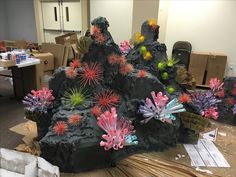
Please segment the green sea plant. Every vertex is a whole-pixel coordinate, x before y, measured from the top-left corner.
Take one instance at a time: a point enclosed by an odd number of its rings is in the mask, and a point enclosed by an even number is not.
[[[84,92],[81,88],[77,89],[79,88],[72,88],[70,89],[64,93],[64,96],[62,98],[62,102],[66,105],[71,107],[74,108],[78,106],[83,105],[85,102],[86,104],[87,97],[86,92]]]

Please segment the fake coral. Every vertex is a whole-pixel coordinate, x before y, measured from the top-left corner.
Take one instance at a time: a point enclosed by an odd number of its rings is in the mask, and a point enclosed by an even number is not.
[[[34,91],[36,90],[32,90],[31,93],[30,93],[24,97],[23,104],[25,104],[27,106],[26,109],[31,112],[47,113],[48,109],[51,109],[53,106],[53,102],[55,98],[54,97],[52,94],[52,90],[49,90],[49,89],[45,87],[40,90]]]
[[[64,97],[62,99],[63,102],[70,107],[73,108],[80,105],[84,104],[86,100],[86,96],[84,92],[83,93],[82,89],[73,88],[65,92]]]
[[[103,80],[102,75],[103,77],[103,68],[102,70],[101,64],[96,62],[97,63],[83,63],[83,67],[81,68],[83,68],[82,72],[79,72],[79,75],[81,79],[81,83],[83,86],[84,88],[86,85],[90,85],[89,86],[98,84],[99,82]]]
[[[209,82],[209,85],[212,91],[214,92],[219,91],[223,89],[223,83],[221,83],[221,81],[219,79],[215,78],[211,78]]]
[[[125,40],[121,42],[120,43],[119,47],[123,55],[124,53],[124,55],[128,54],[128,53],[131,48],[130,43],[129,45],[129,41]]]
[[[66,69],[66,76],[71,79],[75,78],[77,75],[77,70],[74,68],[70,67]]]
[[[137,75],[139,78],[143,78],[147,76],[147,74],[146,70],[139,70],[137,74]]]
[[[216,120],[218,117],[217,107],[211,107],[206,109],[202,112],[202,116],[206,117],[207,118],[212,118]]]
[[[120,72],[122,75],[126,75],[131,72],[132,72],[134,68],[132,67],[134,66],[128,63],[126,64],[121,66],[120,68]]]
[[[98,117],[101,113],[101,108],[97,106],[94,106],[91,110],[92,114],[96,117]]]
[[[69,124],[70,124],[74,126],[78,125],[78,124],[80,120],[80,116],[78,114],[74,114],[69,117],[69,122],[68,120]]]
[[[118,63],[118,55],[117,55],[113,53],[114,54],[109,55],[108,60],[109,64],[113,65]]]
[[[176,98],[168,102],[168,98],[167,96],[162,94],[162,92],[157,93],[153,92],[151,92],[152,100],[148,98],[146,98],[146,102],[144,102],[142,106],[141,104],[139,108],[139,113],[143,114],[144,120],[140,121],[143,123],[146,123],[150,121],[152,119],[161,120],[159,121],[166,122],[172,124],[172,120],[174,120],[176,119],[174,115],[171,114],[175,113],[184,112],[185,110],[182,104],[178,102],[178,101]]]
[[[102,114],[98,119],[98,124],[107,134],[102,135],[102,138],[105,140],[100,142],[100,146],[103,146],[105,150],[108,150],[112,148],[115,150],[117,150],[121,149],[125,146],[133,145],[137,145],[138,143],[137,138],[135,135],[131,135],[135,132],[130,120],[123,118],[124,117],[117,119],[118,116],[116,112],[116,108],[112,107],[114,108],[111,108],[111,111],[107,111]]]
[[[187,103],[191,102],[191,99],[189,95],[185,93],[183,95],[182,93],[179,97],[179,102],[182,103]]]
[[[74,61],[73,59],[71,63],[70,61],[70,67],[75,68],[77,68],[81,65],[79,60],[78,59],[74,59]]]
[[[68,130],[68,124],[67,126],[66,122],[62,121],[58,121],[53,128],[55,135],[56,133],[59,137],[59,135],[63,135],[65,132],[66,131]]]
[[[117,103],[118,105],[120,99],[119,96],[112,91],[110,90],[104,90],[104,91],[95,95],[95,102],[98,107],[99,107],[104,111],[111,108],[112,107],[117,106]]]

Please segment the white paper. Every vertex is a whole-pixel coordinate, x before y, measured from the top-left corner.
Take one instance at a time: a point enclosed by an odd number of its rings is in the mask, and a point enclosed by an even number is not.
[[[205,139],[200,139],[197,144],[184,144],[184,146],[191,160],[191,165],[194,166],[198,167],[198,166],[217,167],[230,167],[230,166],[224,157],[217,148],[212,141]]]
[[[214,141],[215,143],[217,136],[218,132],[218,128],[217,128],[214,130],[203,134],[203,138],[206,139],[211,140],[209,141]]]

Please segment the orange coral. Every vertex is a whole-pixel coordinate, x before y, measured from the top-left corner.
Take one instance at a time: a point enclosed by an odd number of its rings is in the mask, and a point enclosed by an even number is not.
[[[64,132],[68,130],[68,125],[63,121],[58,121],[53,128],[54,131],[58,136],[64,134]]]
[[[184,93],[185,94],[181,94],[179,97],[179,102],[182,103],[187,103],[191,102],[191,99],[189,95]]]
[[[77,70],[73,68],[71,68],[71,67],[66,70],[66,75],[67,77],[72,79],[76,77],[77,75]]]
[[[74,114],[70,116],[69,119],[69,124],[74,125],[74,126],[78,125],[78,124],[80,120],[80,116],[78,114]]]
[[[132,72],[134,68],[133,69],[133,65],[127,63],[127,64],[121,66],[120,69],[120,73],[123,75],[127,75],[128,73]]]
[[[143,78],[147,76],[147,72],[144,70],[139,70],[139,72],[137,74],[138,77]]]

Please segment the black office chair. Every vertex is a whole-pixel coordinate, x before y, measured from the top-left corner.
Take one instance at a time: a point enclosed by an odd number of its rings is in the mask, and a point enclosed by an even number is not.
[[[174,45],[172,51],[172,57],[180,61],[176,64],[178,65],[185,66],[186,70],[188,70],[189,64],[192,48],[192,46],[190,42],[186,41],[177,41]]]

